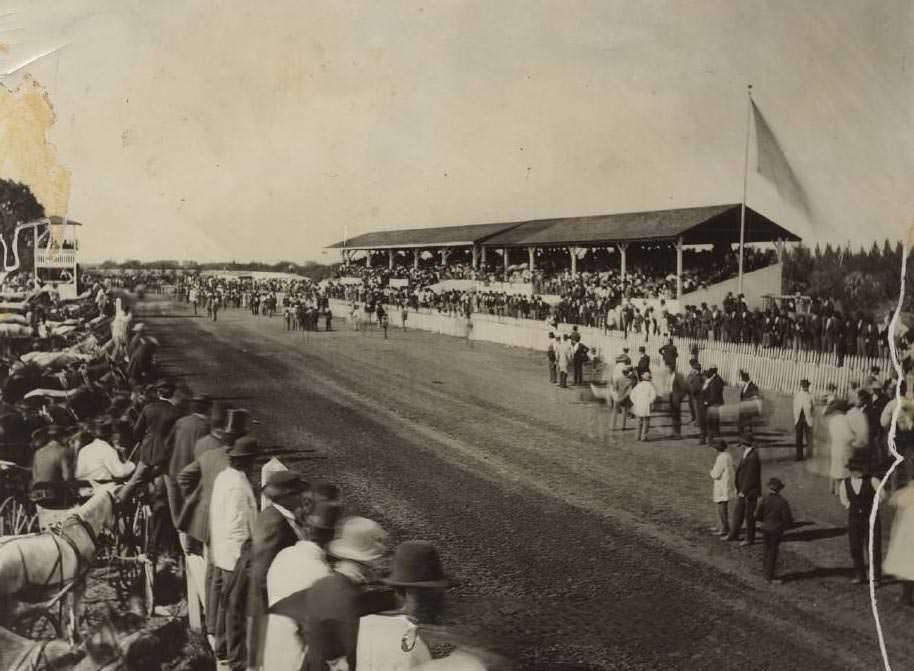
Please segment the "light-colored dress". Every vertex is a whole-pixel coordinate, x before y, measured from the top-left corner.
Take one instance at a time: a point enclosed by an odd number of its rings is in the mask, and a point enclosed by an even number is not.
[[[710,472],[710,477],[714,479],[712,493],[714,503],[726,502],[736,497],[737,493],[735,485],[735,466],[732,456],[726,451],[719,452],[713,467]]]
[[[883,571],[900,579],[914,581],[914,485],[909,484],[894,494],[890,502],[897,510],[892,529],[887,552],[883,565]]]
[[[358,661],[358,671],[408,671],[432,660],[427,646],[416,634],[414,625],[402,614],[378,614],[360,617],[356,656]]]
[[[651,413],[651,406],[657,396],[657,392],[652,382],[645,380],[641,380],[632,390],[629,396],[633,405],[633,413],[638,417],[650,417]]]
[[[847,478],[850,474],[845,465],[852,454],[853,449],[852,445],[854,436],[845,413],[836,412],[827,418],[827,423],[829,435],[830,466],[828,475],[835,480]]]

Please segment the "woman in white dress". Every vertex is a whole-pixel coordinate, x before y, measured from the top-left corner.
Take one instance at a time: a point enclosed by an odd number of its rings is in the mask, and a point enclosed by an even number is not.
[[[902,582],[901,602],[909,606],[914,606],[914,483],[909,483],[892,496],[889,503],[896,508],[896,516],[893,523],[888,549],[883,565],[883,572],[897,577]]]
[[[839,483],[851,475],[845,466],[853,451],[854,435],[847,417],[840,402],[834,401],[825,409],[825,421],[828,428],[829,438],[830,465],[829,474],[831,482],[831,493],[837,496]]]

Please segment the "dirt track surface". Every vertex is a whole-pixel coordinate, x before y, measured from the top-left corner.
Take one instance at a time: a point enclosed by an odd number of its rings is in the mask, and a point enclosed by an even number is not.
[[[216,323],[194,316],[186,306],[160,301],[145,304],[146,319],[163,344],[159,361],[190,388],[246,406],[261,423],[254,432],[283,462],[311,477],[326,477],[340,484],[348,511],[377,519],[391,534],[393,542],[418,537],[438,545],[447,569],[460,581],[449,597],[449,619],[479,631],[518,661],[518,669],[861,669],[882,667],[866,591],[846,584],[847,551],[831,501],[818,501],[809,508],[831,518],[782,546],[783,586],[768,585],[761,577],[761,544],[743,549],[707,533],[714,520],[707,473],[715,454],[692,440],[636,443],[633,430],[606,438],[587,436],[596,406],[580,402],[578,392],[549,386],[542,354],[411,331],[393,330],[387,342],[379,332],[355,333],[340,319],[333,333],[287,333],[282,318],[252,317],[248,310],[225,310]],[[897,669],[909,665],[914,648],[909,631],[914,614],[894,604],[897,586],[879,590],[888,645]],[[813,498],[817,486],[797,471],[798,496]],[[818,561],[824,547],[833,561]]]

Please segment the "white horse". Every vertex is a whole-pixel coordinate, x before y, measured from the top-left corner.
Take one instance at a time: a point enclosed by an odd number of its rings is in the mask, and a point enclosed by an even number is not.
[[[99,533],[112,527],[115,521],[116,485],[106,485],[98,488],[88,501],[75,509],[72,514],[50,530],[39,533],[0,538],[0,624],[7,624],[16,606],[22,602],[51,600],[59,590],[71,587],[67,596],[67,635],[72,644],[78,641],[78,613],[84,587],[84,579],[98,550],[97,538]]]

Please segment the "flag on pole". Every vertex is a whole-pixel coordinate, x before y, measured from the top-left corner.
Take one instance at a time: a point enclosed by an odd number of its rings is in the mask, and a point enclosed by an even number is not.
[[[757,147],[757,172],[771,182],[776,188],[780,196],[787,202],[802,211],[809,216],[811,212],[806,193],[786,158],[776,137],[761,112],[752,99],[751,106],[755,123]]]

